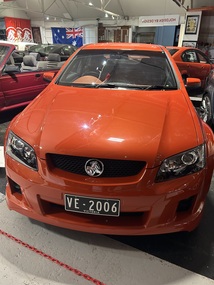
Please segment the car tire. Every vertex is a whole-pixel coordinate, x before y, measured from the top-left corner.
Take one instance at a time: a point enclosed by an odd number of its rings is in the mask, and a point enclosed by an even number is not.
[[[212,125],[213,112],[212,103],[211,99],[209,94],[204,94],[204,95],[201,102],[200,111],[200,116],[204,122],[208,124],[208,125]]]

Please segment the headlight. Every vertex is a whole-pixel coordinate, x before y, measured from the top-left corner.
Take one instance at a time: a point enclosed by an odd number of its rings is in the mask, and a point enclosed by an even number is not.
[[[10,131],[7,139],[6,152],[9,155],[14,159],[23,164],[35,170],[37,170],[37,161],[35,152],[33,148],[28,144],[20,138]]]
[[[204,168],[206,160],[206,155],[205,146],[204,144],[197,147],[178,154],[168,158],[163,161],[161,165],[155,180],[155,182],[161,182],[167,180],[181,177],[190,174],[197,172]]]

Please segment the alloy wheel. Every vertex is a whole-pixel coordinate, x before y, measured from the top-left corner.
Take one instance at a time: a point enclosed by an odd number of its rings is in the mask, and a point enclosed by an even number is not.
[[[204,122],[209,123],[211,119],[212,114],[211,113],[211,101],[209,97],[210,96],[205,95],[204,96],[201,103],[200,110],[200,116]]]

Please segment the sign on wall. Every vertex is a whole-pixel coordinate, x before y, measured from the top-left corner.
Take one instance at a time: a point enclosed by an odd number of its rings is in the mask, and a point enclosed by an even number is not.
[[[160,26],[175,26],[179,25],[179,15],[162,15],[160,16],[141,16],[139,19],[139,27],[143,27]]]

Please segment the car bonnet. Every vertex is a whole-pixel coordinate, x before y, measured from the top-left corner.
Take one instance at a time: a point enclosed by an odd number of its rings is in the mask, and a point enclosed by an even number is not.
[[[40,158],[45,159],[47,153],[54,153],[78,156],[83,156],[122,159],[139,160],[147,161],[149,167],[153,167],[157,164],[164,158],[187,149],[194,147],[198,144],[198,140],[195,129],[195,124],[193,118],[194,114],[193,109],[186,99],[181,90],[165,91],[146,91],[107,89],[95,89],[64,87],[55,85],[54,88],[47,88],[43,95],[38,97],[22,114],[17,120],[15,130],[24,139],[36,149],[37,154]]]

